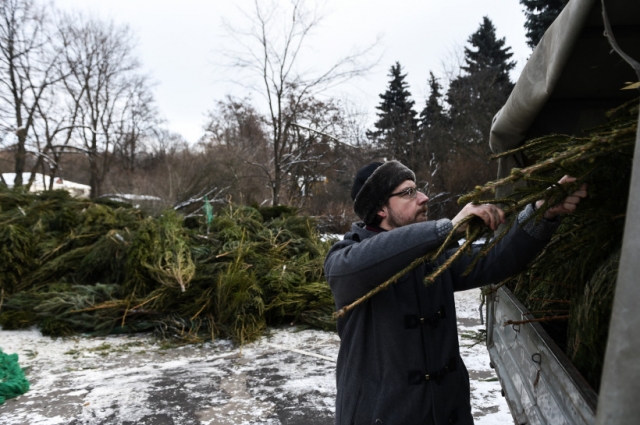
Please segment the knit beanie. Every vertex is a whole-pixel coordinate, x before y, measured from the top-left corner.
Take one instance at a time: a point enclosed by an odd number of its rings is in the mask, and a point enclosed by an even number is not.
[[[393,160],[384,163],[376,162],[370,164],[362,168],[357,172],[351,192],[351,197],[354,201],[354,211],[365,224],[370,224],[374,222],[378,212],[386,202],[397,186],[406,180],[410,180],[415,181],[415,174],[408,168],[397,161]]]

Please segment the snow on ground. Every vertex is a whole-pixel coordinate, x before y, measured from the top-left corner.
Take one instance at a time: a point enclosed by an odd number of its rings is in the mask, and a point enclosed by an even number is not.
[[[502,389],[494,370],[490,366],[490,360],[485,341],[478,343],[472,338],[487,328],[481,323],[479,307],[481,303],[480,290],[476,289],[467,291],[455,293],[459,337],[462,357],[469,372],[471,384],[471,397],[472,411],[476,425],[492,425],[513,424],[513,419],[508,407],[506,400],[502,395]],[[486,306],[483,305],[482,314],[486,317]]]
[[[56,339],[43,337],[38,330],[15,331],[0,331],[0,347],[6,353],[18,353],[31,385],[31,390],[21,397],[8,400],[0,408],[0,422],[4,425],[45,425],[70,424],[167,425],[171,424],[218,425],[254,424],[325,425],[333,424],[335,392],[335,364],[340,340],[335,333],[286,327],[271,330],[259,341],[239,347],[225,340],[179,347],[165,347],[149,335]],[[462,354],[471,376],[473,414],[478,425],[512,424],[512,419],[493,370],[489,366],[489,358],[483,342],[469,348],[475,341],[469,338],[482,329],[479,318],[479,290],[456,294]]]

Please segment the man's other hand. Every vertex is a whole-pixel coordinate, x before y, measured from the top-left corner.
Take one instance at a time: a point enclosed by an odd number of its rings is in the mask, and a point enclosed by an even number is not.
[[[587,197],[587,185],[583,183],[577,190],[568,196],[561,202],[545,211],[544,216],[545,219],[550,220],[554,219],[557,215],[568,214],[572,213],[576,210],[577,206],[582,199]],[[559,180],[558,184],[567,184],[575,182],[577,178],[566,175]],[[544,200],[538,200],[536,203],[536,208],[540,208],[545,202]]]
[[[505,215],[504,211],[495,205],[491,204],[486,204],[476,205],[469,203],[463,207],[461,211],[452,219],[452,223],[454,226],[466,217],[470,215],[474,215],[480,217],[488,227],[495,231],[499,225],[505,222]],[[467,225],[465,224],[457,229],[458,233],[466,230]]]

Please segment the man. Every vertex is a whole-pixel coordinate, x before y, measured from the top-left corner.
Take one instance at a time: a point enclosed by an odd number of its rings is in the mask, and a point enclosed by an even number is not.
[[[420,265],[400,278],[397,282],[346,313],[337,323],[341,342],[337,366],[336,424],[472,424],[468,374],[459,353],[453,292],[495,283],[522,270],[547,243],[558,224],[556,216],[574,211],[581,198],[586,197],[586,185],[546,212],[543,220],[527,220],[535,211],[535,205],[528,205],[518,216],[518,223],[466,276],[462,276],[473,257],[464,254],[429,286],[424,286],[423,279],[456,252],[450,249],[433,262]],[[493,205],[466,205],[453,220],[427,221],[427,196],[416,188],[414,173],[397,161],[370,164],[358,171],[351,194],[356,214],[362,219],[362,223],[355,223],[343,239],[332,247],[325,261],[325,274],[331,287],[338,310],[347,306],[396,274],[416,259],[439,247],[456,223],[471,214],[478,216],[494,231],[505,219],[503,211]],[[573,178],[566,176],[559,183],[573,182]]]

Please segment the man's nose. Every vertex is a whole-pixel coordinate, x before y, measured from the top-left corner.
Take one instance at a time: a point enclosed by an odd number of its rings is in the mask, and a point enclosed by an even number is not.
[[[417,197],[419,205],[420,204],[422,204],[428,201],[429,199],[427,195],[421,192],[417,192]]]

